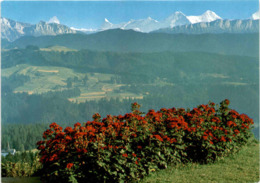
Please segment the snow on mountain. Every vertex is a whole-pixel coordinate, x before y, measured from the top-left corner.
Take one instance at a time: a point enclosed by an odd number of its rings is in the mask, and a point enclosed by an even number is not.
[[[222,18],[212,11],[208,10],[201,15],[197,16],[187,16],[183,13],[179,11],[176,12],[171,15],[163,20],[158,21],[150,17],[143,19],[133,20],[116,24],[111,23],[106,17],[103,23],[99,29],[89,29],[69,27],[61,24],[60,23],[59,19],[55,16],[51,18],[46,22],[42,21],[37,24],[33,24],[23,23],[12,20],[5,18],[0,18],[1,28],[1,37],[9,41],[13,41],[25,35],[30,36],[53,35],[63,34],[70,33],[92,33],[105,30],[112,29],[122,29],[126,30],[130,29],[141,32],[151,32],[156,30],[167,29],[171,29],[178,26],[187,26],[179,28],[170,31],[177,31],[186,32],[182,29],[196,30],[196,32],[200,32],[199,29],[202,29],[201,32],[205,32],[213,29],[213,24],[205,24],[218,20],[222,20]],[[220,26],[220,28],[225,27],[225,31],[229,29],[228,27],[229,21],[225,21],[225,25],[220,21],[218,25],[214,24],[215,28],[214,29],[218,30],[217,27]],[[251,16],[250,20],[259,20],[259,10]],[[246,27],[252,27],[249,21],[248,25],[244,23],[244,28],[247,32]],[[241,28],[239,20],[233,27]],[[198,23],[203,23],[193,27],[191,26]]]
[[[131,20],[125,23],[113,24],[106,19],[105,20],[102,25],[100,29],[103,30],[120,28],[121,29],[126,29],[124,30],[132,29],[136,31],[143,32],[150,32],[159,29],[169,27],[171,27],[179,25],[190,24],[189,20],[186,17],[182,12],[176,12],[164,20],[160,22],[156,20],[149,17],[145,19],[133,20]]]
[[[0,19],[1,23],[1,38],[7,39],[8,41],[12,41],[16,39],[17,39],[25,34],[24,31],[25,28],[31,26],[31,24],[23,23],[11,20],[12,19],[2,18]]]
[[[101,29],[105,30],[110,29],[113,27],[113,24],[108,21],[109,20],[105,18],[104,22],[101,27]]]
[[[118,24],[113,24],[106,18],[105,18],[103,23],[100,29],[101,31],[104,30],[113,29],[122,28],[123,30],[123,27],[128,23],[123,23],[125,22]]]
[[[70,27],[70,29],[80,32],[82,32],[88,34],[92,33],[97,32],[97,29],[92,29],[78,28]]]
[[[202,22],[209,22],[222,18],[212,11],[208,10],[203,14],[199,16],[187,16],[181,12],[179,11],[176,12],[165,19],[161,21],[159,21],[155,20],[150,17],[146,18],[147,19],[131,20],[126,23],[114,24],[113,24],[106,19],[105,20],[100,29],[100,30],[117,29],[115,28],[126,29],[131,29],[142,32],[149,32],[160,29],[165,28],[171,28],[177,26],[185,25]]]
[[[51,18],[50,17],[49,21],[46,22],[48,23],[53,23],[60,24],[60,23],[59,19],[55,16]]]
[[[210,22],[214,21],[218,19],[222,19],[222,18],[218,16],[215,12],[208,10],[206,12],[199,16],[187,16],[187,17],[192,24],[203,22]]]
[[[253,15],[252,13],[251,19],[255,20],[259,20],[259,11],[255,12]]]
[[[6,39],[9,41],[13,41],[23,36],[35,36],[50,35],[54,35],[70,33],[75,33],[78,31],[73,30],[68,27],[67,26],[51,22],[52,23],[47,23],[43,21],[38,22],[40,23],[35,24],[31,24],[18,22],[10,19],[5,18],[1,18],[1,38]]]
[[[33,25],[30,27],[24,29],[25,33],[28,35],[36,36],[49,35],[57,35],[61,34],[76,33],[76,31],[71,29],[68,27],[67,26],[55,23],[47,23],[43,21],[41,21],[35,25]]]
[[[172,28],[173,27],[181,25],[190,24],[190,22],[187,18],[186,15],[179,11],[176,12],[168,17],[164,20],[160,22],[160,26],[156,28],[158,29],[170,27]]]
[[[154,31],[154,32],[167,33],[174,34],[178,33],[189,34],[195,34],[214,33],[214,34],[221,33],[257,33],[259,30],[259,21],[250,19],[244,20],[227,20],[220,19],[210,22],[203,22],[192,24],[185,25],[181,26],[177,26],[172,28],[167,28]]]
[[[146,18],[148,19],[132,20],[128,22],[123,26],[122,25],[121,29],[131,29],[136,30],[142,32],[149,32],[155,29],[157,29],[158,25],[158,21],[153,19],[150,17]]]

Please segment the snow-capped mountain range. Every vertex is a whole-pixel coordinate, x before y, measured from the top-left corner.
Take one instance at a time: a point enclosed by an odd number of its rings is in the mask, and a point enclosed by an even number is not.
[[[199,24],[203,26],[203,23],[208,23],[219,20],[222,20],[222,18],[212,11],[208,10],[201,15],[197,16],[187,16],[183,13],[179,11],[176,12],[171,15],[163,20],[158,21],[150,17],[145,19],[133,20],[116,24],[111,23],[106,17],[104,21],[99,29],[89,29],[69,27],[65,25],[60,24],[59,20],[56,16],[51,18],[48,22],[41,21],[36,24],[31,24],[19,22],[6,18],[1,18],[1,38],[6,39],[9,41],[13,41],[23,36],[31,36],[54,35],[72,33],[92,33],[112,29],[120,29],[127,30],[131,29],[136,31],[148,33],[153,31],[165,29],[170,29],[181,26],[189,27],[193,25]],[[259,11],[251,15],[249,19],[258,20],[259,18]],[[214,24],[206,24],[210,26]]]
[[[176,12],[165,19],[161,21],[159,21],[155,20],[150,17],[146,19],[135,20],[131,20],[128,22],[116,24],[113,24],[106,19],[100,29],[103,30],[119,28],[124,29],[131,29],[142,32],[149,32],[160,29],[165,28],[171,28],[177,26],[202,22],[209,22],[214,21],[222,18],[215,13],[215,12],[209,10],[207,11],[201,15],[197,16],[187,16],[181,12],[179,11]]]
[[[19,22],[10,19],[4,18],[0,18],[1,24],[1,38],[7,39],[9,41],[13,41],[23,36],[35,36],[50,35],[54,35],[72,33],[77,33],[77,31],[70,28],[64,25],[59,24],[59,23],[58,19],[51,19],[47,22],[41,21],[39,23],[35,24],[31,24]]]
[[[160,29],[153,32],[161,33],[165,33],[176,34],[180,33],[189,34],[195,34],[216,33],[254,33],[259,31],[259,21],[257,20],[252,19],[244,20],[226,20],[220,19],[210,22],[202,22],[194,24],[190,24],[179,26],[177,26],[172,28],[168,28]]]

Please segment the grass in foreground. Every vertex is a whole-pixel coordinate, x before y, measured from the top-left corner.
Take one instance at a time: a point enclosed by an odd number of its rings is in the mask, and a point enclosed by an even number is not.
[[[220,183],[231,183],[247,182],[245,183],[254,182],[260,182],[259,173],[259,143],[255,143],[250,145],[246,146],[239,152],[231,156],[224,158],[213,164],[202,165],[198,164],[179,165],[176,167],[168,167],[168,169],[163,170],[155,172],[142,180],[141,183],[165,183],[169,182],[174,183],[207,183],[211,182]]]
[[[4,177],[1,182],[4,183],[42,183],[40,179],[40,177],[14,177],[16,178],[10,177]]]

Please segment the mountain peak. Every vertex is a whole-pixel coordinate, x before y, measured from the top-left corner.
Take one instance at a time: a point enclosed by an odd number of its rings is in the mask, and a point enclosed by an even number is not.
[[[221,19],[221,17],[220,17],[214,12],[210,10],[208,10],[201,15],[202,16],[204,16],[212,18],[216,20],[217,19]]]
[[[180,11],[177,11],[171,15],[165,19],[165,20],[161,22],[161,26],[160,28],[172,27],[182,25],[188,24],[190,23],[185,14]]]
[[[184,15],[185,17],[185,14],[180,11],[177,11],[173,14],[178,15]]]
[[[259,20],[259,11],[255,12],[253,15],[252,13],[251,19],[255,20]]]
[[[49,21],[47,21],[48,24],[53,23],[60,24],[60,23],[59,19],[55,16],[51,18],[50,17]]]
[[[207,10],[202,14],[212,14],[216,15],[216,13],[211,10]]]
[[[214,12],[210,10],[205,11],[202,15],[196,16],[187,16],[187,17],[192,24],[203,22],[210,22],[214,21],[218,19],[223,19]]]
[[[113,28],[113,24],[110,22],[109,21],[107,18],[105,18],[103,23],[101,27],[101,30],[105,30]]]
[[[3,17],[0,18],[0,23],[3,24],[7,25],[8,23],[9,25],[9,20]]]

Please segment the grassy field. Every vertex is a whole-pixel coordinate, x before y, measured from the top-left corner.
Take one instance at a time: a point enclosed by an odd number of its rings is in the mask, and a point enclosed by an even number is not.
[[[32,66],[25,64],[21,64],[14,67],[2,69],[2,77],[9,77],[12,75],[22,75],[29,76],[31,80],[16,88],[15,87],[14,93],[25,92],[29,94],[39,94],[44,93],[50,91],[59,91],[68,89],[66,81],[69,77],[72,79],[76,77],[80,81],[73,82],[72,87],[77,87],[81,90],[81,95],[77,97],[70,98],[69,100],[75,102],[84,102],[90,100],[98,100],[104,98],[108,99],[117,97],[121,99],[128,98],[143,98],[143,95],[139,94],[138,95],[127,91],[121,91],[119,94],[116,90],[120,89],[121,86],[125,86],[127,84],[118,84],[109,82],[114,75],[115,74],[93,73],[80,73],[76,72],[72,69],[67,68],[63,67],[47,66]],[[83,85],[81,81],[86,75],[89,79],[86,81],[86,85]]]
[[[167,169],[156,172],[145,178],[141,183],[203,183],[245,183],[258,182],[260,181],[259,174],[259,144],[255,144],[244,147],[240,152],[229,157],[224,158],[213,164],[204,165],[194,164],[189,164],[185,166],[179,165],[176,167],[170,167]]]
[[[54,51],[63,52],[74,51],[78,51],[76,49],[72,49],[62,46],[50,46],[52,47],[44,48],[40,48],[41,51]]]
[[[8,177],[4,177],[3,179],[2,177],[1,183],[41,183],[40,178],[38,177],[28,177],[30,178],[24,177],[18,178]]]

